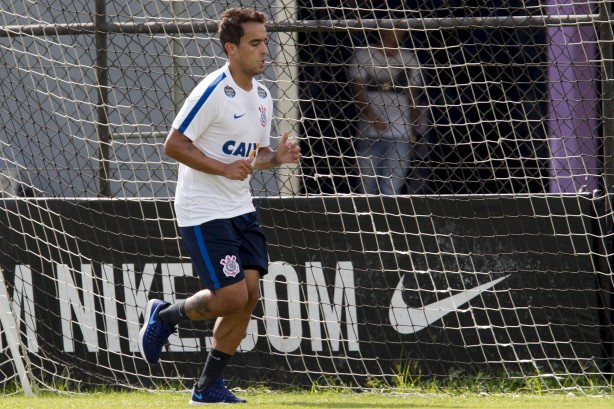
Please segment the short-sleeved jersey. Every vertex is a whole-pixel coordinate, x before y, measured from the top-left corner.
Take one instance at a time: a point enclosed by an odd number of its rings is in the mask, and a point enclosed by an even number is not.
[[[258,149],[269,146],[273,108],[272,98],[268,89],[254,78],[251,91],[246,91],[235,84],[227,64],[204,78],[191,93],[177,115],[172,126],[191,140],[197,148],[207,156],[224,163],[228,163],[255,156]],[[249,177],[242,181],[229,179],[221,176],[201,172],[180,163],[175,199],[175,206],[177,222],[180,227],[195,226],[214,219],[230,218],[254,211],[251,195]]]

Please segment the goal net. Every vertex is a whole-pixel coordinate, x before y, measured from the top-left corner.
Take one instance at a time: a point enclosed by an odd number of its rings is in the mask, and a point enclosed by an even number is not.
[[[264,385],[274,387],[395,388],[401,391],[434,386],[499,391],[611,388],[614,358],[611,188],[614,125],[612,27],[611,4],[603,1],[344,1],[288,0],[238,2],[224,1],[1,0],[0,7],[0,383],[3,393],[107,387],[151,388],[189,386],[200,373],[211,344],[212,322],[188,322],[172,337],[159,365],[149,366],[138,354],[137,339],[148,299],[182,300],[201,288],[180,240],[173,209],[177,164],[161,151],[175,113],[201,78],[226,63],[215,32],[222,10],[242,4],[268,14],[269,64],[261,78],[274,96],[274,146],[285,130],[299,139],[303,155],[301,164],[257,173],[250,182],[269,247],[270,269],[261,282],[262,297],[241,344],[225,373],[233,386]]]

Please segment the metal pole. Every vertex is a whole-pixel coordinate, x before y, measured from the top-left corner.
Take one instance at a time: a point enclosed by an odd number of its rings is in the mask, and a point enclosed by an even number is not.
[[[582,15],[569,15],[547,16],[543,15],[531,16],[488,17],[448,18],[427,18],[385,19],[379,20],[371,19],[357,20],[353,19],[331,20],[309,20],[277,22],[267,24],[267,32],[333,32],[362,31],[367,29],[390,28],[394,27],[407,29],[430,30],[451,30],[481,28],[487,29],[504,28],[533,27],[538,28],[548,25],[570,24],[579,25],[593,25],[602,23],[598,14]],[[145,23],[119,22],[105,22],[106,32],[127,34],[178,33],[208,33],[217,31],[218,21],[189,21],[180,23],[160,22],[153,21]],[[90,34],[97,29],[96,23],[68,23],[66,24],[44,24],[0,26],[0,37],[10,37],[24,35],[63,35]],[[608,23],[613,24],[613,20]]]
[[[602,273],[598,277],[598,281],[601,291],[601,299],[606,317],[600,317],[603,321],[602,330],[603,347],[607,360],[602,370],[611,373],[614,367],[614,336],[612,331],[608,330],[614,320],[614,312],[607,315],[614,305],[614,295],[611,278],[608,279],[607,275],[612,272],[612,266],[614,262],[612,239],[607,233],[612,231],[613,225],[612,216],[612,193],[614,193],[614,49],[614,37],[610,9],[612,3],[608,1],[599,1],[599,8],[600,22],[603,22],[599,26],[599,44],[601,55],[601,97],[603,148],[603,185],[605,202],[598,217],[602,219],[603,235],[601,239],[602,245],[598,248],[605,256],[600,258],[600,269]]]
[[[599,41],[602,65],[601,66],[601,92],[602,94],[601,101],[603,124],[603,154],[604,188],[605,194],[614,193],[614,84],[614,70],[613,51],[614,37],[610,20],[610,13],[608,8],[611,3],[608,1],[601,1],[599,4],[599,13],[602,24],[599,24]]]
[[[108,104],[109,100],[108,93],[107,35],[106,10],[106,0],[95,0],[95,22],[96,32],[95,36],[96,54],[96,60],[95,65],[97,82],[96,86],[98,98],[97,99],[97,115],[98,119],[96,127],[99,143],[98,193],[102,197],[111,197],[109,178],[110,173],[109,164],[109,157],[111,137],[109,126],[108,113]]]
[[[172,41],[173,77],[173,87],[172,91],[173,97],[173,104],[175,113],[176,115],[184,101],[183,77],[186,73],[186,68],[184,63],[185,55],[185,50],[181,38],[181,32],[177,36],[173,36]],[[178,17],[182,14],[185,9],[184,1],[172,1],[172,6],[173,18],[176,23],[180,24]]]
[[[293,138],[299,133],[298,129],[300,124],[299,99],[299,91],[297,83],[299,68],[297,45],[297,33],[280,31],[278,35],[280,47],[275,54],[276,63],[274,67],[276,72],[277,84],[279,94],[276,103],[276,108],[283,117],[277,124],[277,130],[280,136],[288,130]],[[297,194],[300,190],[299,165],[283,165],[278,171],[278,190],[281,195],[292,196]],[[281,17],[285,20],[294,20],[298,13],[297,0],[275,0],[275,6],[286,14]]]
[[[30,379],[31,374],[26,367],[23,360],[27,360],[27,348],[23,346],[19,332],[18,322],[15,317],[11,301],[9,297],[7,287],[4,278],[3,272],[0,268],[0,322],[2,325],[11,355],[25,394],[28,396],[33,396],[33,391]],[[20,349],[24,350],[23,359]]]

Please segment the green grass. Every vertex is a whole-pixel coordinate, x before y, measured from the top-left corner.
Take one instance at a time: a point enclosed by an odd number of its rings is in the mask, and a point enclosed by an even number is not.
[[[462,372],[454,372],[443,378],[424,378],[419,369],[407,364],[397,368],[389,383],[377,378],[369,379],[363,389],[340,383],[335,377],[322,377],[315,380],[309,390],[288,389],[272,391],[263,384],[234,392],[238,395],[248,400],[248,404],[237,407],[277,409],[327,408],[332,409],[399,408],[418,409],[423,408],[464,409],[614,409],[614,379],[598,376],[571,376],[561,377],[536,373],[531,376],[490,376],[480,373],[470,375]],[[118,389],[95,387],[86,393],[77,383],[52,382],[47,386],[37,385],[43,389],[33,397],[24,396],[17,382],[5,385],[4,393],[0,398],[0,408],[23,409],[88,409],[175,408],[188,407],[190,392],[180,383],[173,385],[160,385],[153,391]]]
[[[610,409],[614,407],[614,395],[557,393],[539,395],[533,394],[479,394],[415,393],[399,394],[389,393],[279,392],[257,391],[240,391],[236,394],[248,400],[248,405],[241,405],[237,407],[276,409],[328,408],[333,409],[399,408],[417,409],[424,408],[491,409]],[[164,392],[102,392],[87,394],[60,394],[44,392],[34,397],[28,397],[21,394],[7,395],[0,398],[0,407],[16,409],[113,409],[154,408],[158,409],[187,407],[190,396],[189,392]]]

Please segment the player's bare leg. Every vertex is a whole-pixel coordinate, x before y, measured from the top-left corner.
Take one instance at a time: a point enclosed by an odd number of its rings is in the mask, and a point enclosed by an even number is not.
[[[214,291],[206,289],[200,291],[185,300],[186,316],[191,320],[206,320],[224,316],[238,311],[242,311],[247,303],[249,298],[247,279]]]
[[[245,305],[240,309],[235,310],[228,314],[219,317],[216,322],[214,327],[212,348],[226,353],[232,355],[236,350],[244,336],[253,311],[259,300],[259,283],[260,275],[258,271],[254,270],[245,270],[245,281],[248,296]]]
[[[230,359],[234,354],[245,335],[252,313],[259,299],[259,285],[260,273],[255,270],[246,270],[243,282],[248,294],[247,301],[242,307],[217,318],[213,332],[213,342],[202,375],[194,387],[191,404],[197,404],[201,401],[221,401],[229,403],[242,403],[246,401],[237,397],[225,387],[222,378],[222,372]]]

